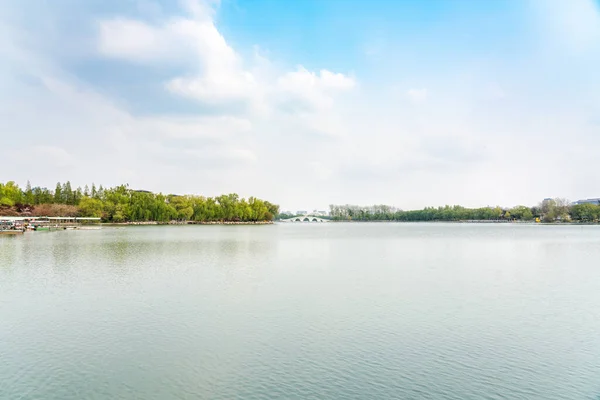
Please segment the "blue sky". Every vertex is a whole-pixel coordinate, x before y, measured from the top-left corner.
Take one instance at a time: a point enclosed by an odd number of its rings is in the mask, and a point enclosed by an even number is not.
[[[410,1],[307,0],[299,1],[252,0],[92,0],[88,1],[60,0],[49,2],[0,0],[0,47],[5,61],[0,66],[0,134],[10,162],[0,170],[0,179],[52,186],[59,180],[83,185],[92,181],[109,185],[125,182],[147,190],[214,195],[231,191],[268,198],[286,209],[324,209],[331,203],[385,203],[404,208],[461,203],[469,206],[531,204],[551,195],[577,199],[600,195],[593,166],[600,141],[600,5],[596,0]]]

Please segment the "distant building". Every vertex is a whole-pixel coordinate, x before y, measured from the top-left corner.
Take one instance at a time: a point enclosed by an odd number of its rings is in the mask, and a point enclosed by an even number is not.
[[[579,200],[572,203],[573,205],[586,204],[600,205],[600,198],[592,198],[594,199],[589,199]]]
[[[309,213],[306,211],[296,211],[296,215],[305,215]]]

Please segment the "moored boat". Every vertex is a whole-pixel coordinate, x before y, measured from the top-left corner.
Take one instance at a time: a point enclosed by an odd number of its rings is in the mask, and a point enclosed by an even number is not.
[[[14,235],[23,234],[24,232],[24,226],[15,224],[13,221],[5,220],[0,220],[0,235]]]
[[[23,230],[9,229],[3,229],[5,230],[0,230],[0,235],[16,235],[23,234],[24,232]]]

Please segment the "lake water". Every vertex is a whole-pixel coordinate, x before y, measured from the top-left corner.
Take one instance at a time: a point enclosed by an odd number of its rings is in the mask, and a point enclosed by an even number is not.
[[[35,232],[18,237],[0,237],[0,399],[371,399],[600,399],[600,227],[466,224],[282,224],[270,226],[199,226],[106,228],[96,231]]]

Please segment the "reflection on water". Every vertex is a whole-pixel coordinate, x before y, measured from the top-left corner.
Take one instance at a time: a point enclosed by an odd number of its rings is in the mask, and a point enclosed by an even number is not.
[[[0,268],[7,269],[16,265],[16,260],[20,258],[23,240],[19,241],[17,237],[12,235],[8,235],[6,236],[0,236]]]
[[[472,399],[592,399],[600,392],[600,276],[597,265],[600,254],[600,227],[455,224],[290,224],[270,226],[202,226],[107,228],[97,231],[31,232],[19,237],[0,237],[0,398],[42,399],[197,398],[224,399],[387,399],[391,398]]]

